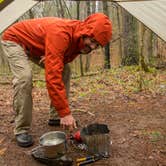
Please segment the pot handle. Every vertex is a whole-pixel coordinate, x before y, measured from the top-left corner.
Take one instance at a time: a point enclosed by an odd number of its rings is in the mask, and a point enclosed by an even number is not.
[[[32,149],[31,152],[32,153],[39,149],[43,150],[43,146],[42,145],[38,145],[38,146]]]

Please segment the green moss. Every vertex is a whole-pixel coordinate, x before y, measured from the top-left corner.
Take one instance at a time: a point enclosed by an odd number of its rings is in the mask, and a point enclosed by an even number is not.
[[[46,87],[46,85],[45,81],[42,81],[38,80],[33,82],[33,86],[38,87],[36,88],[41,88]]]

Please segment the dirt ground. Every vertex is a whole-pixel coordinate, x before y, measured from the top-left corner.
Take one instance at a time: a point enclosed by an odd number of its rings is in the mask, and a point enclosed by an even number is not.
[[[75,79],[73,79],[71,83],[70,106],[74,116],[79,119],[81,127],[95,122],[107,124],[110,130],[110,136],[112,143],[110,147],[111,154],[110,158],[101,160],[90,165],[99,166],[166,166],[166,71],[159,71],[155,78],[160,78],[155,83],[155,87],[161,87],[157,89],[151,88],[145,88],[141,91],[131,89],[136,85],[131,85],[133,82],[133,74],[125,70],[125,74],[120,71],[118,75],[112,72],[108,72],[97,75]],[[39,145],[39,137],[47,131],[62,130],[59,128],[47,126],[49,107],[49,100],[47,92],[43,85],[38,83],[34,84],[33,93],[33,100],[34,104],[33,111],[33,120],[31,132],[33,136],[35,143],[31,148],[21,148],[16,145],[15,139],[13,134],[14,122],[14,113],[12,109],[12,86],[8,84],[0,86],[0,162],[0,166],[41,166],[43,165],[34,160],[29,154],[29,150]],[[82,155],[72,151],[73,161],[78,156]]]

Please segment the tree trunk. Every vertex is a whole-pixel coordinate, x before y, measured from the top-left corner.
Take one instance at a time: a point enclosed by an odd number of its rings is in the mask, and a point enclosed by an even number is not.
[[[121,37],[119,39],[119,50],[118,61],[118,65],[121,66],[123,53],[122,43],[122,39],[121,35],[122,31],[121,24],[122,16],[121,7],[118,6],[117,9],[117,17],[118,27],[119,33],[118,31],[119,35],[117,36]]]
[[[59,4],[58,6],[59,2],[58,0],[54,0],[56,1],[57,14],[58,17],[62,16],[60,14]]]
[[[90,54],[87,54],[86,57],[85,72],[88,72],[90,68]],[[88,17],[91,13],[91,8],[90,1],[86,1],[87,11],[87,15]]]
[[[83,68],[83,64],[82,55],[80,53],[80,72],[82,77],[84,74]],[[77,3],[77,18],[79,21],[80,15],[80,1],[75,2]]]
[[[105,55],[104,68],[106,69],[110,69],[111,68],[110,61],[110,44],[108,43],[105,47]],[[107,1],[103,1],[103,11],[108,17],[109,15],[108,6]]]
[[[59,0],[60,10],[60,14],[63,19],[65,15],[63,4],[62,6],[62,0]]]
[[[144,59],[146,64],[149,64],[151,56],[152,56],[152,31],[150,29],[146,28],[145,30],[144,39],[144,47],[143,51]]]
[[[123,24],[124,30],[123,32],[124,40],[123,46],[124,44],[124,57],[122,57],[122,64],[125,65],[134,65],[139,63],[139,56],[138,45],[137,28],[137,20],[132,16],[130,14],[123,10],[123,17],[124,15]]]
[[[65,0],[63,0],[63,2],[64,6],[67,11],[66,14],[68,18],[72,19],[72,16],[68,7]]]
[[[92,4],[92,13],[95,13],[96,11],[96,1],[93,1]]]
[[[147,64],[146,64],[144,59],[146,58],[144,58],[145,54],[145,50],[144,52],[145,48],[145,42],[148,42],[144,40],[147,38],[145,37],[146,31],[146,30],[145,26],[141,23],[139,23],[139,28],[140,26],[139,30],[140,32],[139,33],[140,37],[140,41],[138,42],[140,42],[140,46],[139,59],[139,65],[141,69],[142,70],[146,72],[150,71],[149,70]]]

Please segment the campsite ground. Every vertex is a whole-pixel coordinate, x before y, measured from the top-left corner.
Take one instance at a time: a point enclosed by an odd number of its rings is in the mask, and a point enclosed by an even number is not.
[[[80,121],[81,127],[95,122],[107,124],[110,130],[110,135],[112,143],[110,147],[111,155],[109,159],[101,160],[90,165],[99,166],[166,166],[166,71],[153,71],[150,73],[144,74],[142,83],[140,85],[139,74],[136,67],[129,67],[131,68],[115,69],[98,74],[74,79],[73,78],[71,84],[70,105],[74,115]],[[33,113],[33,120],[31,132],[34,138],[35,142],[34,146],[26,149],[17,146],[13,135],[14,119],[14,113],[12,109],[12,88],[10,84],[4,84],[0,86],[0,162],[0,166],[40,166],[44,165],[35,161],[29,154],[29,150],[39,145],[39,137],[47,131],[62,130],[59,128],[51,127],[47,125],[49,105],[49,101],[47,92],[45,88],[45,83],[41,81],[35,81],[33,91],[33,100],[34,104]],[[82,155],[76,151],[71,151],[71,155],[74,160]]]

